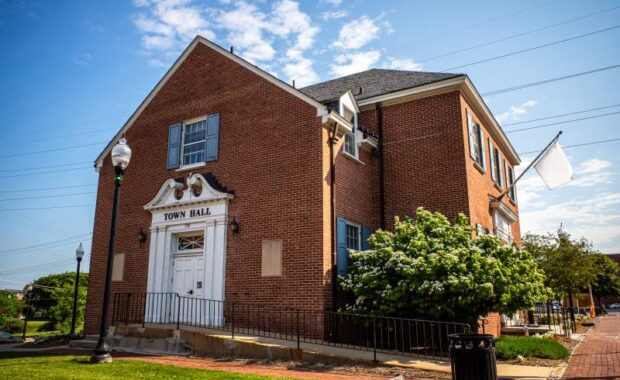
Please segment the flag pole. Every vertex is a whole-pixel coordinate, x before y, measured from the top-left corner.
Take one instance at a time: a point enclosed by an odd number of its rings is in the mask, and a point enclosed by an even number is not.
[[[527,172],[531,167],[535,165],[549,148],[558,140],[562,133],[560,130],[558,133],[551,141],[535,158],[526,168],[512,183],[509,187],[498,196],[497,201],[501,201],[502,199],[516,184]]]

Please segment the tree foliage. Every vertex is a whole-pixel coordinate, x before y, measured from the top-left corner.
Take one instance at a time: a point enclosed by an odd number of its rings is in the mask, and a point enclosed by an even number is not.
[[[511,314],[522,308],[532,307],[535,302],[545,298],[548,292],[543,283],[544,278],[531,254],[506,246],[501,246],[498,239],[489,235],[473,238],[474,228],[470,225],[467,217],[460,213],[453,225],[441,214],[418,209],[415,219],[395,220],[394,232],[379,230],[369,238],[371,250],[351,253],[351,265],[346,276],[341,278],[341,287],[354,295],[355,301],[348,309],[357,312],[431,319],[436,320],[462,321],[475,326],[479,317],[493,311]]]
[[[592,288],[594,295],[598,296],[611,295],[620,296],[620,277],[618,273],[620,270],[618,264],[606,255],[600,253],[596,253],[591,256],[594,278],[592,284]]]
[[[19,317],[21,312],[23,303],[13,292],[5,290],[0,290],[0,316],[7,318],[15,318]]]
[[[56,329],[65,332],[69,332],[72,314],[75,277],[75,272],[66,272],[59,274],[54,274],[42,277],[32,283],[39,286],[34,286],[31,296],[31,312],[38,311],[44,313],[46,317],[54,323]],[[88,282],[88,273],[80,273],[76,325],[76,330],[79,330],[83,323],[84,312]]]

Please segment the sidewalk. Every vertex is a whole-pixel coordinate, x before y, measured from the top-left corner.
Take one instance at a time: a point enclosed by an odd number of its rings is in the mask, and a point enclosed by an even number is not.
[[[567,379],[620,379],[620,316],[606,316],[600,318],[599,323],[589,331],[585,338],[576,348],[570,359],[569,364],[562,378]]]

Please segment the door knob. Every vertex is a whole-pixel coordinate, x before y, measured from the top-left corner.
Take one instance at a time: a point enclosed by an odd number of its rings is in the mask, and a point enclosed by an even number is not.
[[[192,295],[193,294],[193,290],[189,290],[187,293],[187,294]]]

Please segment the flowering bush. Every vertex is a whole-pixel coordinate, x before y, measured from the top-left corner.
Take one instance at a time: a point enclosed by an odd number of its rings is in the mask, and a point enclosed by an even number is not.
[[[370,250],[351,253],[347,276],[340,277],[342,289],[353,294],[355,302],[347,307],[348,311],[438,320],[461,321],[476,327],[478,318],[492,311],[512,314],[519,309],[532,307],[535,302],[545,298],[547,290],[543,283],[544,278],[534,259],[529,253],[506,246],[501,246],[498,239],[489,235],[473,238],[474,229],[464,215],[460,213],[453,225],[441,214],[418,209],[415,219],[395,220],[394,232],[379,230],[369,238]]]

